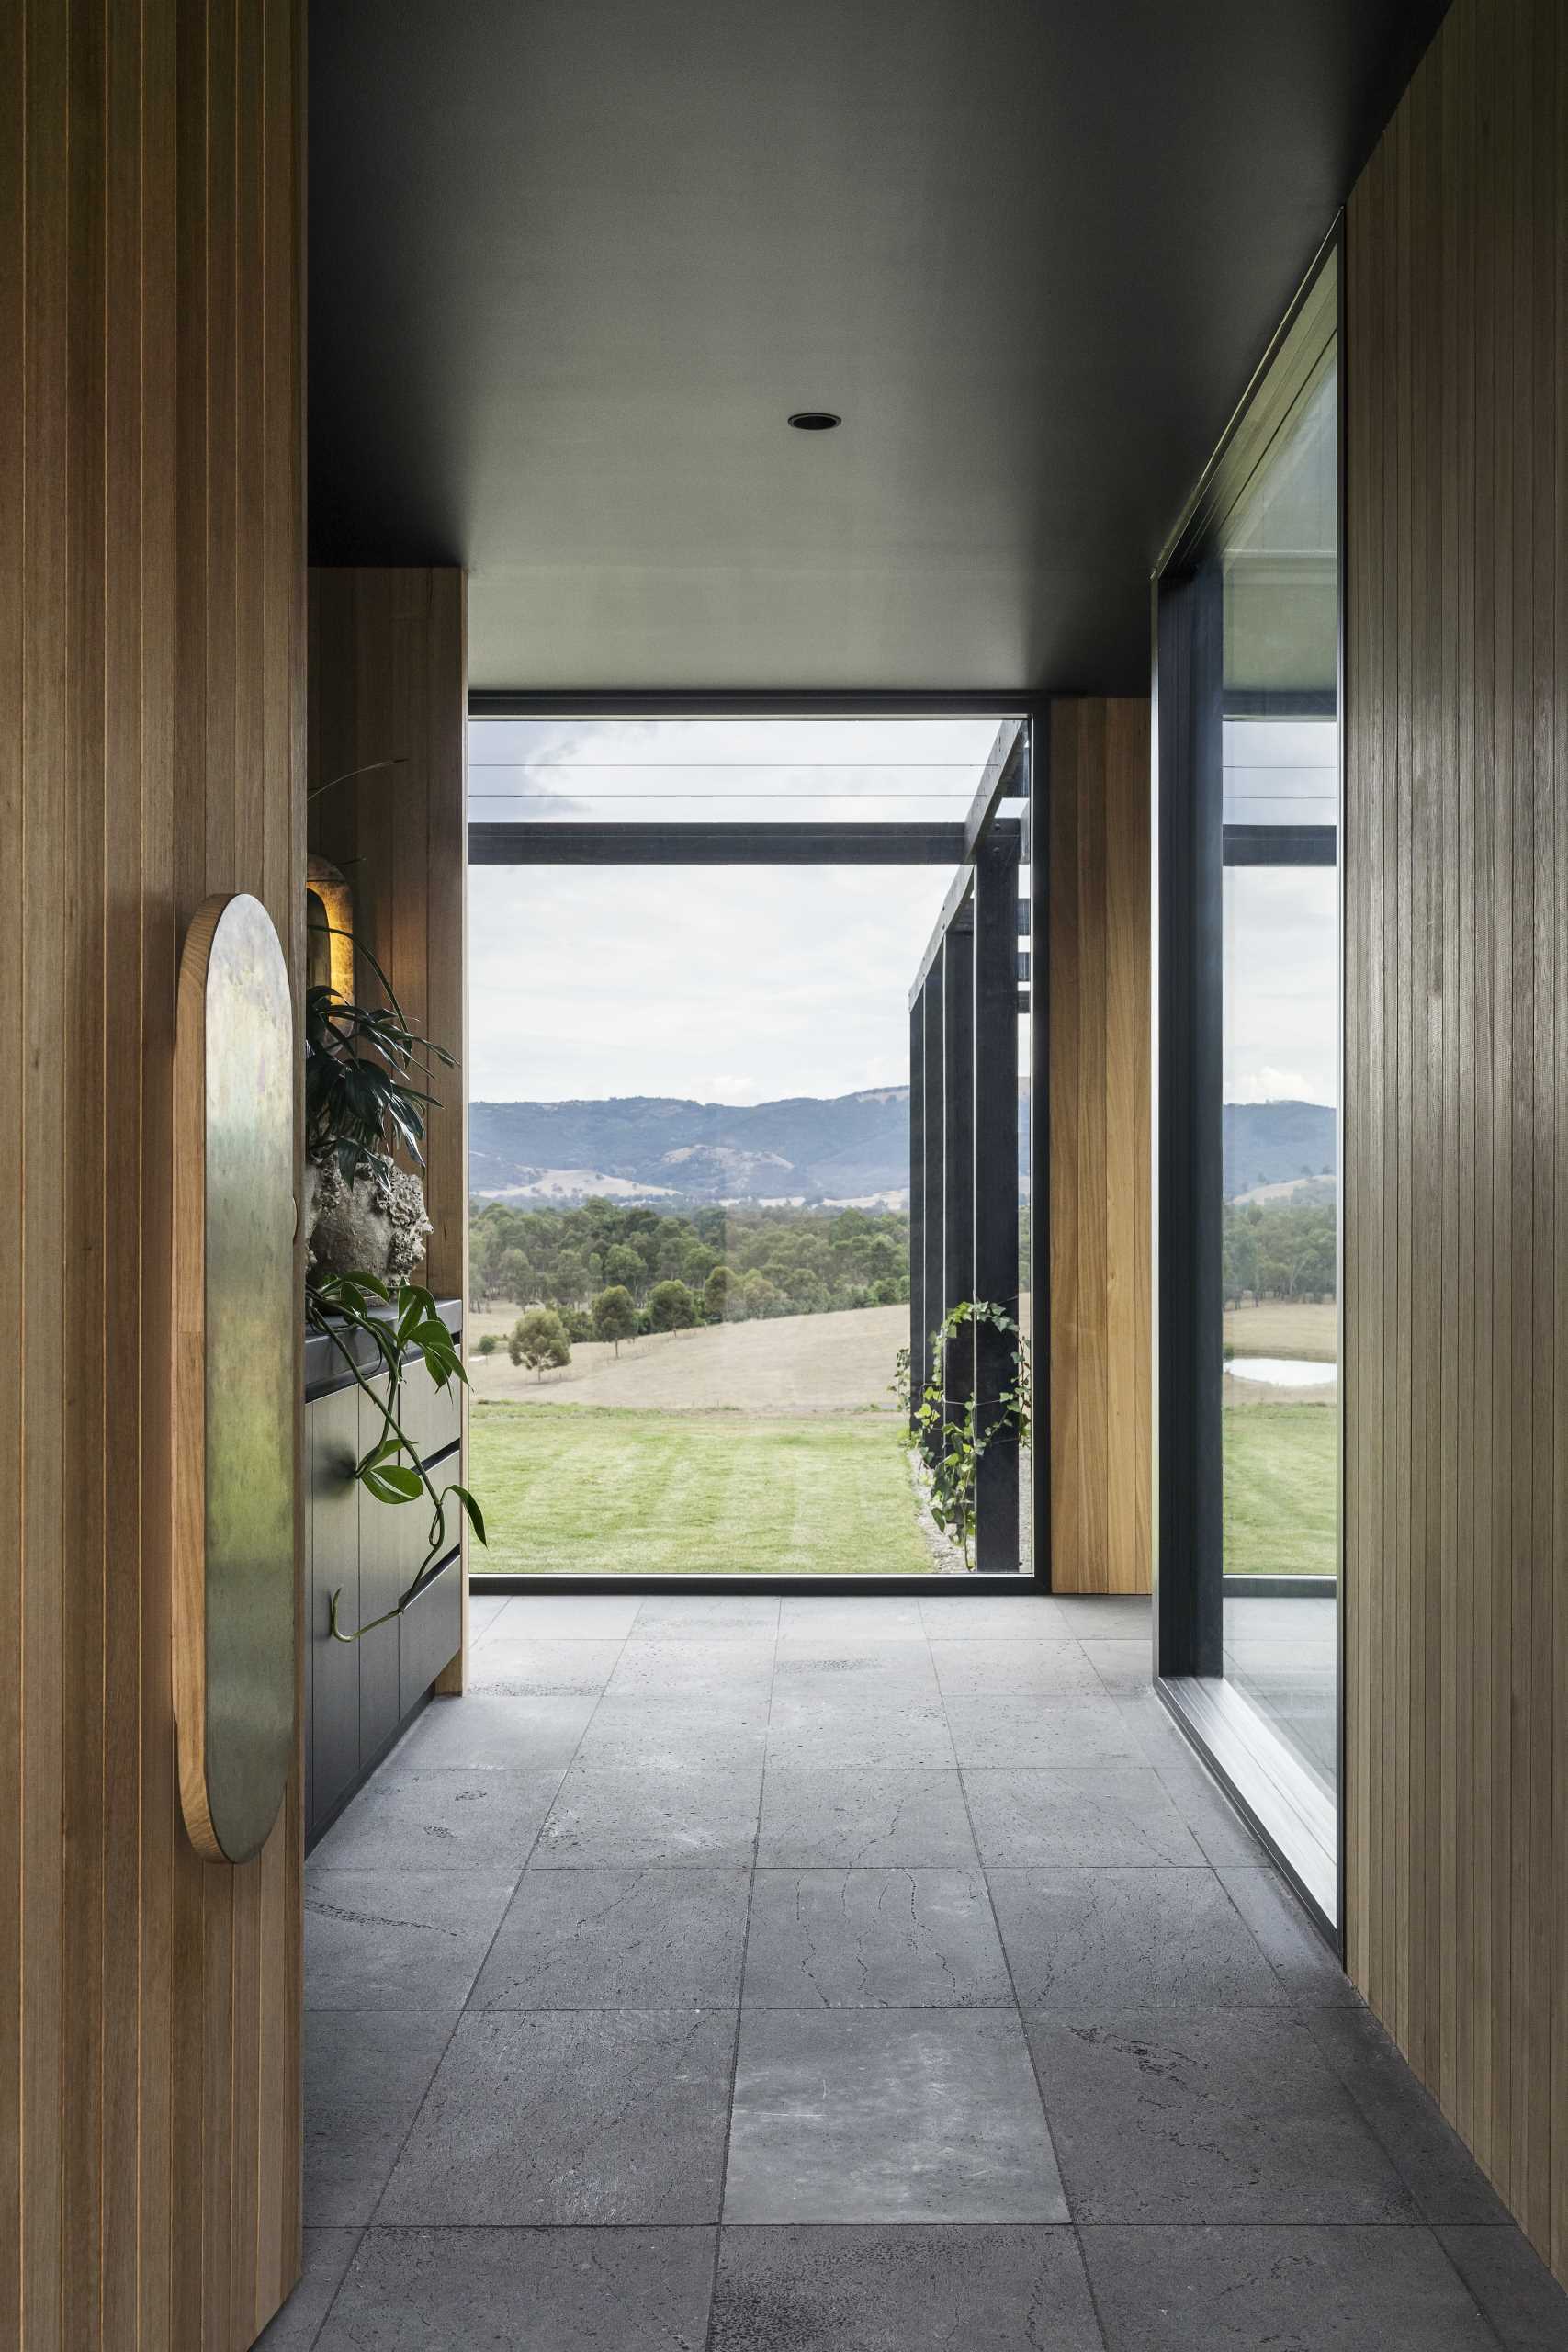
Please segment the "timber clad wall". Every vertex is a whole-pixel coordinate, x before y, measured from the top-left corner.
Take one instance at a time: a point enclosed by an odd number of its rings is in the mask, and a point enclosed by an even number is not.
[[[241,1870],[201,1864],[186,1837],[177,1793],[171,1674],[171,1082],[177,954],[186,923],[209,892],[247,888],[265,900],[298,974],[303,845],[299,13],[294,0],[11,1],[0,17],[0,998],[10,1080],[0,1171],[11,1227],[0,1261],[0,1487],[10,1519],[0,1559],[0,2340],[28,2352],[223,2352],[250,2343],[299,2272],[300,1849],[298,1782],[262,1857]]]
[[[1147,1592],[1151,1564],[1150,947],[1150,707],[1146,699],[1055,698],[1051,706],[1049,781],[1052,1583],[1056,1591]]]
[[[1350,200],[1347,223],[1347,1117],[1346,1218],[1348,1958],[1350,1972],[1542,2252],[1568,2279],[1568,23],[1558,0],[1458,0]]]
[[[309,577],[309,711],[310,847],[341,866],[354,891],[355,932],[390,978],[410,1024],[459,1057],[457,1069],[436,1069],[429,1083],[441,1104],[429,1114],[423,1184],[433,1228],[422,1279],[437,1294],[467,1298],[467,608],[465,574],[450,566],[311,569]],[[463,1654],[437,1686],[445,1696],[460,1691],[468,1634],[465,1594]],[[466,1464],[468,1419],[464,1394],[462,1461]]]

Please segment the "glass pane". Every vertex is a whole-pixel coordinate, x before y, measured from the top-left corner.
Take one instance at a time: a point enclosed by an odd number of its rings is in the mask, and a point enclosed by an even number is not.
[[[963,1565],[920,1500],[897,1362],[910,1338],[910,988],[954,876],[945,865],[476,865],[470,874],[470,1346],[474,1479],[491,1537],[477,1572],[534,1575],[938,1575]],[[469,727],[474,819],[569,817],[604,826],[655,816],[674,826],[762,817],[895,820],[966,815],[998,733],[997,721],[475,721]],[[1027,1242],[1027,1096],[1023,1096],[1019,1217]]]
[[[961,821],[967,814],[996,737],[995,718],[941,720],[643,720],[503,719],[475,721],[470,731],[470,808],[476,822]]]
[[[1322,1791],[1333,1796],[1337,1771],[1335,1583],[1337,1557],[1337,1082],[1338,1042],[1337,421],[1336,360],[1331,349],[1294,406],[1222,532],[1217,557],[1224,608],[1223,1154],[1224,1321],[1224,1669]]]

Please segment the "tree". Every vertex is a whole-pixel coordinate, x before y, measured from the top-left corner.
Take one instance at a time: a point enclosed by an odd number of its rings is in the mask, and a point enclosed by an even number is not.
[[[756,1269],[745,1274],[740,1288],[747,1314],[752,1317],[765,1317],[777,1302],[778,1293],[773,1282]]]
[[[591,1280],[586,1259],[579,1252],[568,1250],[561,1252],[545,1284],[546,1294],[556,1306],[575,1305],[590,1293]]]
[[[692,1294],[683,1283],[676,1280],[667,1280],[655,1284],[649,1300],[649,1316],[654,1329],[673,1332],[691,1327],[696,1321],[696,1306]]]
[[[541,1381],[545,1368],[564,1366],[570,1361],[570,1343],[559,1315],[547,1307],[533,1307],[517,1320],[507,1347],[513,1364],[534,1369]]]
[[[527,1261],[521,1250],[513,1247],[502,1250],[493,1261],[491,1272],[491,1284],[496,1295],[522,1304],[529,1295],[533,1283]]]
[[[629,1291],[623,1284],[614,1284],[601,1291],[594,1299],[592,1306],[593,1328],[599,1340],[612,1342],[617,1358],[620,1341],[635,1337],[637,1325],[637,1310]]]
[[[735,1285],[728,1268],[721,1263],[714,1266],[707,1275],[704,1290],[704,1305],[705,1315],[710,1321],[717,1322],[725,1320],[730,1312]]]
[[[612,1287],[626,1287],[635,1297],[646,1286],[648,1267],[638,1250],[625,1242],[615,1242],[604,1253],[604,1274],[606,1284]]]

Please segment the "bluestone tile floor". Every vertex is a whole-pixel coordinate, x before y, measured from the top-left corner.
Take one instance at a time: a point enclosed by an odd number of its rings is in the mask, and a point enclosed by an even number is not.
[[[278,2352],[1568,2352],[1568,2305],[1356,1996],[1274,1870],[1148,1690],[1147,1603],[990,1597],[954,1589],[921,1598],[533,1596],[481,1604],[470,1697],[432,1704],[307,1866],[306,2278],[263,2342]]]

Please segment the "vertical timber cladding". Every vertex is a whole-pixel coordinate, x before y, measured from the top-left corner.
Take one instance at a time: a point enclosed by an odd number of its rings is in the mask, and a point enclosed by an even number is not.
[[[0,1007],[17,1103],[0,1145],[14,1234],[0,1270],[8,1378],[0,1434],[11,1513],[0,1593],[0,2343],[28,2352],[240,2352],[282,2301],[299,2272],[301,1806],[297,1770],[261,1855],[239,1868],[202,1863],[184,1830],[176,1776],[171,1645],[173,1063],[179,940],[209,893],[248,891],[266,906],[299,989],[304,857],[300,255],[302,22],[296,0],[102,0],[94,9],[16,0],[0,11]]]
[[[411,1025],[457,1055],[457,1069],[436,1069],[429,1083],[441,1102],[429,1113],[423,1180],[432,1226],[423,1278],[435,1293],[466,1299],[468,1287],[467,976],[467,605],[465,575],[456,567],[312,568],[309,575],[309,704],[310,847],[339,865],[353,884],[355,933],[389,975]],[[435,1686],[445,1696],[462,1690],[468,1645],[468,1530],[464,1521],[463,1646]],[[459,1478],[467,1479],[468,1411],[464,1395]]]
[[[1347,1925],[1351,1974],[1558,2275],[1568,2280],[1568,1200],[1563,1175],[1568,1073],[1568,29],[1559,0],[1457,0],[1349,200],[1346,232],[1346,1238]]]
[[[1048,861],[1051,1508],[1053,1589],[1072,1592],[1143,1593],[1150,1589],[1152,1477],[1150,1085],[1150,706],[1145,698],[1052,698],[1047,795]]]

